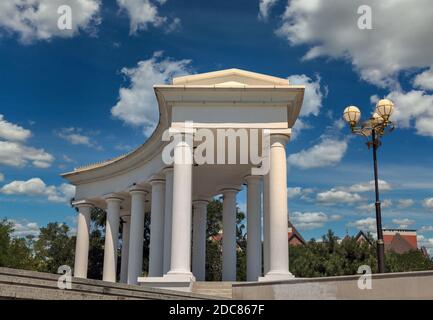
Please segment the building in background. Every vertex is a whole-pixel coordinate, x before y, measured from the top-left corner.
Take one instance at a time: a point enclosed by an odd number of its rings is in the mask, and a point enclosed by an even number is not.
[[[361,232],[360,230],[356,236],[355,235],[355,239],[359,244],[368,243],[370,246],[372,243],[369,237],[361,230]]]
[[[383,229],[383,234],[385,249],[386,252],[393,252],[401,254],[413,250],[418,250],[417,235],[416,230],[398,229]]]
[[[288,237],[289,245],[297,246],[298,245],[304,245],[307,243],[298,231],[289,220],[288,227]]]

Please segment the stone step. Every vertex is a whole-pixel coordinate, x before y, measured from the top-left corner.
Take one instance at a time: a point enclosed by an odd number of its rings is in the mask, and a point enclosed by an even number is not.
[[[217,296],[219,297],[231,299],[232,297],[232,284],[236,282],[227,282],[207,281],[209,282],[203,281],[205,282],[201,281],[199,282],[195,282],[193,285],[192,292],[197,294],[213,296]]]
[[[201,289],[196,288],[192,290],[194,291],[192,292],[216,292],[231,293],[232,291],[231,287],[230,289],[211,288],[199,288]]]
[[[208,290],[210,291],[203,291],[193,292],[193,293],[202,295],[207,296],[218,297],[226,299],[232,299],[232,292],[224,292],[212,290]]]
[[[145,288],[140,286],[130,285],[119,283],[114,283],[88,279],[72,278],[72,288],[67,290],[62,290],[58,288],[58,279],[60,275],[13,269],[5,268],[0,268],[0,299],[13,299],[58,300],[62,299],[73,300],[114,300],[137,299],[143,300],[150,299],[179,299],[183,300],[187,299],[219,299],[220,297],[213,296],[209,294],[203,295],[192,293],[161,289],[151,288]]]
[[[193,286],[197,288],[232,288],[232,284],[237,283],[235,282],[227,282],[209,281],[196,281],[198,282],[194,282]]]

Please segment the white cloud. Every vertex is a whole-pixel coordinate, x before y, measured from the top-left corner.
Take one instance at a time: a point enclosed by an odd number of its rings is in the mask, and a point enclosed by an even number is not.
[[[259,16],[258,14],[259,19],[266,20],[268,19],[270,11],[275,4],[276,4],[278,0],[260,0],[259,5]]]
[[[341,217],[338,215],[333,215],[329,216],[322,212],[304,212],[306,213],[299,212],[295,212],[290,215],[290,221],[299,229],[304,230],[311,229],[315,229],[323,227],[325,223],[339,220]]]
[[[48,194],[48,200],[52,202],[64,202],[69,203],[69,202],[75,195],[75,186],[66,183],[62,183],[61,185],[57,187],[55,192],[51,193]]]
[[[4,0],[0,2],[0,32],[19,35],[20,42],[27,43],[37,40],[49,40],[55,37],[70,38],[82,31],[93,33],[97,24],[100,24],[99,11],[101,4],[100,0]],[[61,15],[58,12],[58,8],[63,5],[67,5],[71,7],[72,15],[72,30],[62,30],[58,28],[58,20]]]
[[[291,137],[291,141],[293,141],[299,137],[301,131],[303,130],[312,128],[312,126],[311,126],[302,119],[298,117],[293,127],[292,128]]]
[[[68,203],[70,199],[74,196],[75,192],[75,187],[71,185],[64,183],[58,187],[54,186],[47,186],[44,181],[39,178],[33,178],[26,181],[19,181],[17,180],[3,186],[0,190],[1,193],[8,195],[36,196],[42,197],[46,197],[48,201],[61,203],[62,202]]]
[[[310,188],[294,187],[288,187],[287,190],[288,198],[290,199],[295,198],[308,199],[309,195],[311,195],[314,191],[314,190]]]
[[[24,167],[30,163],[34,166],[40,168],[45,168],[50,167],[55,158],[52,155],[44,151],[44,149],[38,149],[31,147],[25,146],[19,143],[6,141],[0,141],[0,164],[16,167]]]
[[[418,233],[433,232],[433,226],[431,225],[427,226],[422,226],[418,231]]]
[[[302,195],[302,188],[300,187],[288,187],[287,190],[288,198],[294,198],[298,197]]]
[[[433,198],[427,198],[423,200],[423,205],[425,208],[433,210]]]
[[[165,32],[168,33],[170,33],[179,30],[181,26],[181,22],[180,18],[175,17],[171,23],[169,23],[165,29]]]
[[[149,25],[156,27],[162,26],[166,24],[168,20],[168,18],[159,15],[159,6],[165,4],[166,0],[153,1],[147,0],[117,0],[118,6],[128,14],[130,21],[130,34],[134,34],[138,32],[138,31],[147,30]],[[171,23],[167,25],[166,31],[170,32],[174,30],[179,26],[180,22],[180,18],[175,18]]]
[[[375,203],[370,203],[368,204],[364,204],[357,207],[357,209],[370,213],[375,211]],[[384,199],[386,200],[381,201],[381,208],[387,208],[391,207],[393,203],[392,200],[388,199]]]
[[[31,131],[23,128],[22,127],[15,124],[9,122],[5,120],[3,115],[1,113],[0,116],[0,138],[5,140],[12,141],[22,142],[28,139],[31,135]]]
[[[374,179],[370,181],[365,183],[361,183],[350,186],[349,188],[344,188],[351,192],[360,192],[358,193],[373,191],[375,190],[375,184]],[[391,190],[391,185],[387,182],[383,180],[378,180],[379,187],[380,191],[386,191]]]
[[[410,219],[405,218],[403,219],[393,219],[392,221],[393,223],[398,225],[398,227],[396,228],[402,229],[406,229],[411,225],[415,223],[415,221]]]
[[[366,0],[355,0],[351,1],[343,0],[290,0],[283,16],[282,25],[277,33],[288,40],[291,45],[309,45],[311,49],[305,54],[304,59],[312,59],[322,56],[345,59],[351,62],[363,79],[380,86],[396,86],[398,73],[403,70],[433,66],[433,48],[431,34],[433,27],[433,7],[430,0],[395,1],[391,0],[378,1]],[[362,30],[358,28],[358,20],[360,16],[356,10],[362,5],[368,5],[372,8],[373,30]]]
[[[0,164],[16,167],[24,167],[30,163],[34,166],[40,168],[48,168],[54,160],[53,156],[42,149],[38,149],[24,145],[23,143],[31,136],[31,131],[9,122],[4,119],[3,115],[0,114]]]
[[[427,250],[430,256],[432,256],[433,254],[433,238],[426,238],[426,237],[422,235],[418,235],[417,238],[418,246],[421,247],[425,247]]]
[[[398,207],[402,209],[408,208],[412,206],[414,204],[414,200],[412,199],[399,199],[398,202]]]
[[[111,114],[115,117],[122,120],[126,123],[135,126],[143,126],[145,134],[150,135],[156,126],[159,116],[157,104],[153,88],[154,84],[161,84],[168,83],[172,77],[188,74],[190,60],[175,60],[168,58],[163,58],[161,52],[157,52],[148,60],[140,61],[136,68],[123,68],[122,73],[130,80],[130,86],[126,88],[121,88],[119,92],[119,100],[115,106],[111,109]]]
[[[433,95],[426,94],[424,91],[414,90],[406,93],[399,91],[393,91],[386,97],[395,103],[395,110],[390,120],[397,122],[400,128],[409,128],[414,127],[418,135],[433,137]]]
[[[31,236],[38,237],[40,232],[40,228],[36,222],[32,222],[25,220],[17,220],[11,219],[7,221],[12,222],[14,231],[13,230],[12,236],[15,237],[21,238],[22,237]]]
[[[333,188],[333,189],[323,192],[318,193],[316,196],[316,201],[325,204],[350,204],[358,202],[363,200],[363,199],[359,194],[355,193],[351,193],[346,191],[340,190]]]
[[[68,163],[72,163],[76,161],[74,160],[68,156],[64,154],[65,155],[62,155],[63,162],[64,161]]]
[[[322,81],[318,75],[315,80],[303,74],[299,75],[293,75],[288,77],[289,83],[293,85],[306,85],[304,96],[303,104],[300,113],[299,117],[295,123],[292,129],[292,140],[296,139],[302,130],[311,128],[312,127],[303,120],[309,116],[318,116],[321,109],[323,105],[323,100],[328,93],[327,87],[322,87],[320,82]]]
[[[352,222],[351,221],[348,225],[351,227],[354,227],[360,230],[361,230],[373,233],[371,234],[376,234],[376,222],[375,218],[370,217],[363,219],[362,219]]]
[[[33,195],[31,196],[40,195],[44,195],[46,192],[46,185],[40,178],[34,178],[27,181],[14,181],[2,187],[0,190],[3,194],[12,195]]]
[[[415,87],[416,87],[427,90],[433,90],[433,69],[431,66],[429,69],[421,73],[416,76],[413,83]]]
[[[288,77],[289,83],[293,85],[306,85],[304,96],[304,100],[300,114],[301,117],[305,117],[311,115],[317,116],[322,106],[322,102],[323,98],[327,96],[327,88],[322,88],[320,82],[321,80],[319,76],[316,77],[316,81],[307,76],[303,74],[301,75],[293,75]]]
[[[298,153],[293,154],[289,155],[288,160],[288,164],[304,169],[316,168],[337,165],[341,161],[345,154],[348,146],[346,140],[342,140],[335,138],[326,137],[324,136],[318,144],[313,146],[309,149],[303,150]]]
[[[63,139],[74,145],[84,145],[89,147],[93,147],[98,150],[99,150],[103,149],[94,141],[93,142],[91,137],[82,133],[82,129],[80,128],[68,127],[70,128],[62,128],[60,131],[56,132],[57,136],[58,136]]]

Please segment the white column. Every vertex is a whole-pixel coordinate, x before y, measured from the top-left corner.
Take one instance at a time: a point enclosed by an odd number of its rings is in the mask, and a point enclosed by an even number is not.
[[[103,281],[116,282],[117,257],[118,241],[118,237],[120,217],[120,205],[123,199],[111,196],[106,198],[107,207],[106,216],[105,239],[104,253],[103,274]]]
[[[223,244],[222,255],[223,253],[222,266],[222,281],[236,281],[236,195],[238,191],[237,189],[224,189],[222,191],[224,200],[223,201],[223,239],[222,237]]]
[[[143,252],[144,223],[145,199],[147,191],[135,187],[130,190],[131,198],[131,216],[130,237],[129,244],[128,267],[128,284],[137,284],[138,277],[142,275]]]
[[[130,232],[130,215],[122,215],[121,218],[123,222],[122,231],[122,242],[121,263],[121,267],[120,282],[125,283],[127,283],[128,267],[129,244]]]
[[[246,177],[247,187],[247,281],[257,281],[261,273],[262,264],[261,223],[261,176],[256,176],[252,175]]]
[[[269,222],[269,174],[263,176],[263,233],[263,255],[264,263],[263,261],[264,271],[263,269],[265,275],[269,270],[269,258],[270,254],[269,239],[270,234],[269,227],[270,223]]]
[[[166,182],[165,193],[165,202],[164,209],[165,213],[164,218],[164,251],[163,274],[166,274],[170,269],[171,252],[172,218],[172,213],[173,205],[172,207],[173,199],[173,167],[168,167],[163,170],[165,177]]]
[[[193,206],[194,211],[193,214],[193,243],[192,266],[192,270],[193,274],[198,281],[205,281],[205,270],[206,248],[206,233],[207,213],[207,209],[208,201],[202,200],[194,201]]]
[[[161,179],[154,179],[150,181],[152,188],[151,211],[150,240],[149,265],[149,277],[162,277],[163,273],[163,259],[164,227],[164,217],[165,187],[165,181]]]
[[[90,219],[91,210],[93,206],[91,203],[82,201],[84,202],[74,203],[74,206],[78,208],[77,226],[76,247],[75,251],[74,274],[75,277],[83,278],[87,278],[88,265],[89,245]]]
[[[287,194],[287,175],[285,146],[288,140],[288,136],[281,134],[273,134],[271,138],[270,163],[269,184],[269,214],[270,230],[269,234],[270,260],[269,270],[265,277],[269,279],[285,279],[293,277],[289,271],[288,233],[288,217]]]
[[[173,194],[172,238],[171,247],[171,253],[170,270],[167,275],[179,275],[192,277],[191,268],[191,234],[192,212],[192,143],[188,138],[184,141],[178,142],[174,150]]]

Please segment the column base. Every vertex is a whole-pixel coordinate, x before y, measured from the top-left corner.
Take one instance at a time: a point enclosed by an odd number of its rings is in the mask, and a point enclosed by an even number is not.
[[[191,292],[193,284],[196,280],[192,273],[171,273],[173,274],[168,273],[160,277],[138,277],[138,284],[142,286],[154,288],[158,288],[172,290],[187,292]]]
[[[274,281],[278,281],[291,280],[295,278],[295,276],[291,273],[287,271],[288,272],[269,272],[263,277],[259,277],[258,280],[259,282]]]

